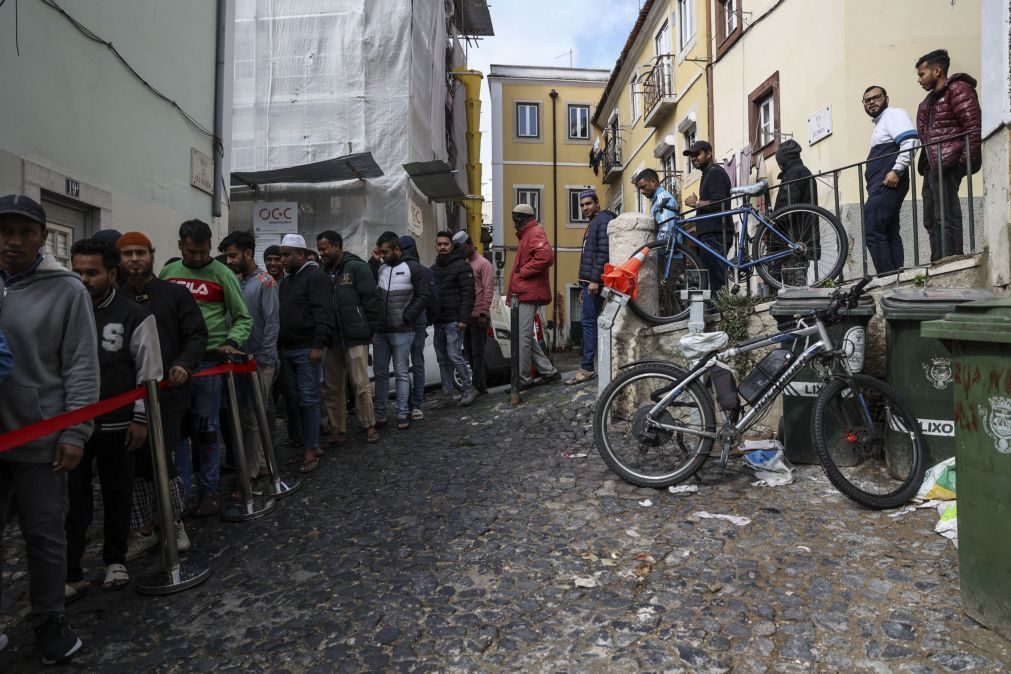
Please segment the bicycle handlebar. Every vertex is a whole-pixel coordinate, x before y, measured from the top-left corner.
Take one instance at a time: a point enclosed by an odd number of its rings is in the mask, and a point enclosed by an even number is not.
[[[826,308],[810,312],[809,317],[817,317],[828,323],[838,322],[840,310],[852,309],[858,306],[860,296],[864,293],[866,287],[873,278],[868,276],[861,279],[849,289],[838,288],[830,297],[830,305]]]

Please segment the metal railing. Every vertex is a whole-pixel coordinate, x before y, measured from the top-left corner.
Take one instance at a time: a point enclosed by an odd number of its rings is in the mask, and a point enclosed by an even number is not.
[[[613,129],[609,129],[604,131],[603,168],[604,166],[604,176],[614,168],[622,168],[620,137],[619,133]]]
[[[910,150],[902,150],[874,159],[881,162],[907,152],[910,159],[903,181],[908,181],[908,191],[897,212],[899,233],[903,241],[903,264],[898,268],[884,273],[891,274],[913,267],[920,267],[950,256],[977,253],[976,206],[974,202],[973,167],[978,167],[979,153],[973,151],[970,133],[966,132],[933,141]],[[783,182],[770,186],[770,194],[805,182],[812,183],[810,189],[817,196],[822,206],[835,213],[853,240],[847,267],[852,271],[856,256],[860,255],[858,268],[865,275],[879,275],[870,260],[867,245],[867,204],[870,197],[866,182],[866,172],[869,161],[865,160],[802,178]],[[956,139],[964,145],[964,161],[945,167],[942,162],[944,145]],[[775,206],[791,205],[794,189],[787,189],[783,200],[772,198],[765,206],[772,211]],[[947,203],[951,196],[946,193],[952,186],[958,189],[958,197],[955,203]],[[926,233],[927,251],[921,251],[921,238]],[[926,175],[919,175],[918,167],[927,164]],[[925,179],[929,198],[925,202],[923,189]],[[829,201],[824,199],[825,187],[829,188]],[[910,235],[912,244],[910,253],[907,239]],[[855,203],[852,198],[854,186],[857,197]]]
[[[673,78],[673,67],[670,54],[655,57],[653,66],[643,78],[641,85],[643,94],[644,108],[647,117],[657,104],[666,98],[674,97]]]

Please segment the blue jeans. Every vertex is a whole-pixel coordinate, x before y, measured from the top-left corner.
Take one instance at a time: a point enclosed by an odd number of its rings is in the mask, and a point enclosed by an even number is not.
[[[427,326],[423,320],[419,319],[419,323],[415,330],[411,348],[411,370],[412,380],[410,393],[409,406],[411,410],[422,408],[426,383],[424,350],[427,339]]]
[[[392,358],[396,383],[396,413],[398,418],[407,418],[409,413],[410,377],[410,365],[411,345],[416,334],[411,332],[376,333],[373,338],[373,345],[375,389],[374,410],[377,420],[386,418],[389,393],[389,366]]]
[[[581,368],[588,372],[593,372],[595,368],[594,362],[597,345],[597,320],[602,304],[602,299],[599,294],[591,295],[587,290],[587,283],[582,283],[581,323],[582,327],[582,357]]]
[[[191,403],[193,422],[190,438],[193,451],[199,455],[198,490],[201,496],[217,494],[219,481],[219,423],[224,384],[223,376],[218,375],[210,377],[201,377],[192,379],[190,385]],[[185,497],[192,493],[192,479],[193,471],[191,451],[184,441],[175,456],[176,466],[183,483]],[[215,362],[201,362],[197,371],[210,368],[220,364]]]
[[[453,376],[454,368],[458,374],[465,390],[472,386],[469,366],[463,354],[463,337],[456,323],[439,323],[435,325],[434,344],[440,369],[442,391],[447,394],[453,392]]]
[[[315,449],[320,447],[320,383],[322,375],[322,361],[313,364],[309,359],[310,348],[285,350],[282,355],[288,377],[289,393],[298,403],[299,412],[305,449]],[[287,423],[294,423],[290,418]]]

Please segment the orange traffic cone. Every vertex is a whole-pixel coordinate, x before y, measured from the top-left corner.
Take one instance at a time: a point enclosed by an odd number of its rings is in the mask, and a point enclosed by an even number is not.
[[[635,255],[620,266],[616,266],[609,263],[605,264],[604,271],[602,278],[604,285],[635,299],[637,295],[638,274],[650,251],[650,247],[642,247]]]

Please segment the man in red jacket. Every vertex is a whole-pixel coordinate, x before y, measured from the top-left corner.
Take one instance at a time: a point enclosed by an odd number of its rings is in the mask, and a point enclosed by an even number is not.
[[[974,173],[981,167],[981,111],[976,91],[976,80],[963,72],[948,76],[950,59],[946,50],[939,49],[925,55],[916,62],[919,85],[929,93],[918,107],[916,123],[919,137],[924,147],[918,159],[918,172],[924,176],[922,189],[924,226],[929,234],[932,261],[951,255],[962,255],[963,249],[962,213],[958,192],[961,181],[969,172]]]
[[[516,295],[520,304],[520,381],[522,389],[535,385],[531,375],[531,358],[540,378],[538,383],[545,384],[559,381],[561,376],[539,345],[534,336],[534,317],[539,307],[551,301],[551,290],[549,278],[549,271],[553,263],[553,252],[543,229],[537,221],[532,207],[526,204],[517,204],[512,211],[512,219],[517,232],[518,244],[507,294],[510,299]]]

